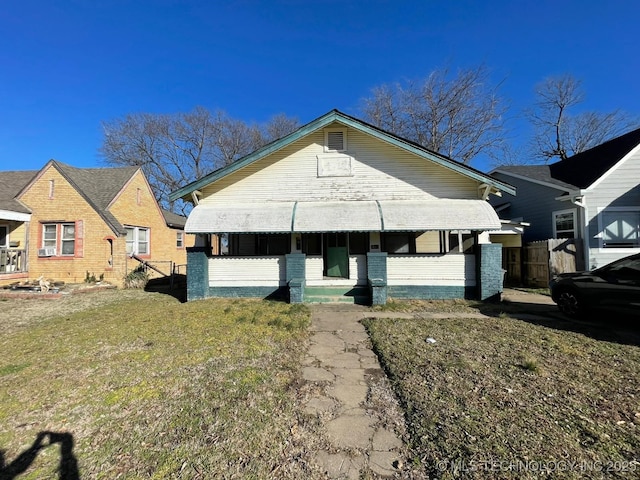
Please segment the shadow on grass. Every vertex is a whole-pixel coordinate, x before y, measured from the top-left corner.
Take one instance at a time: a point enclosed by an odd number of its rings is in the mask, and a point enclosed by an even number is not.
[[[578,319],[574,319],[566,316],[559,311],[555,305],[549,305],[520,302],[504,302],[496,302],[480,303],[473,305],[480,313],[494,317],[505,315],[518,320],[537,325],[564,331],[569,331],[587,336],[596,340],[636,346],[640,346],[640,316],[631,316],[595,310]]]
[[[187,303],[187,288],[186,275],[175,275],[173,281],[171,281],[170,277],[166,277],[150,279],[145,286],[144,291],[149,292],[159,293],[171,296],[175,298],[182,303]],[[265,300],[288,303],[288,289],[284,288],[280,288],[264,298]]]
[[[77,460],[73,453],[74,440],[72,435],[68,433],[61,433],[46,431],[38,433],[38,434],[33,444],[19,455],[10,463],[5,466],[3,451],[0,450],[0,480],[13,480],[19,475],[25,473],[35,460],[41,450],[57,443],[60,443],[60,457],[58,469],[58,476],[59,480],[80,480]],[[47,437],[49,442],[45,443]]]
[[[187,302],[187,290],[186,275],[175,275],[173,280],[169,277],[156,278],[149,280],[144,290],[148,292],[152,292],[164,294],[171,296],[175,298],[182,303]]]

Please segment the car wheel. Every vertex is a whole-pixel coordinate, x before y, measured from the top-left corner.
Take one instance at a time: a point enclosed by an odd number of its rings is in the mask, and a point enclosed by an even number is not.
[[[558,297],[557,304],[561,312],[568,316],[573,317],[577,317],[581,313],[582,307],[582,301],[578,295],[574,292],[570,290],[565,290],[560,293]]]

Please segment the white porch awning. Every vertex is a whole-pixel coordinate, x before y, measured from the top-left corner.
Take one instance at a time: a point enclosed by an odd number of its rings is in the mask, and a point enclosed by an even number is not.
[[[298,202],[295,209],[293,225],[293,232],[329,232],[352,231],[380,231],[382,227],[378,206],[375,201],[328,201],[326,202]]]
[[[185,227],[185,232],[190,233],[288,233],[292,231],[292,218],[295,202],[278,202],[266,203],[223,205],[197,205],[189,214]]]
[[[186,233],[278,233],[303,232],[380,231],[474,230],[494,230],[500,228],[500,221],[495,211],[488,202],[481,200],[435,199],[429,200],[329,201],[255,203],[226,205],[198,205],[190,212],[185,228]]]
[[[492,206],[484,200],[436,199],[432,200],[379,200],[383,219],[383,231],[459,230],[483,230],[500,228],[500,221]]]

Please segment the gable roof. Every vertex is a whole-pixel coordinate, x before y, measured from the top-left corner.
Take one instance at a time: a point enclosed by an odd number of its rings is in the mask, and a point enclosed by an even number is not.
[[[108,209],[110,204],[126,184],[140,168],[138,167],[96,168],[77,168],[51,159],[50,164],[58,170],[61,174],[96,211],[115,233],[126,234],[124,227]]]
[[[15,198],[18,194],[36,175],[38,171],[5,171],[0,173],[0,210],[4,210],[26,214],[32,213],[30,209]]]
[[[575,185],[580,188],[586,188],[591,185],[621,160],[632,150],[640,144],[640,128],[603,143],[597,146],[556,163],[550,165],[552,176],[557,179]]]
[[[471,167],[465,165],[438,153],[429,150],[414,142],[402,138],[334,109],[326,114],[314,120],[282,138],[270,143],[248,155],[193,182],[171,193],[168,198],[172,201],[182,198],[188,199],[190,194],[259,160],[318,130],[327,126],[334,122],[338,122],[346,126],[368,134],[378,139],[415,154],[427,160],[500,190],[508,193],[515,194],[515,188]]]
[[[118,234],[126,234],[125,228],[109,210],[110,205],[117,197],[125,186],[140,169],[134,166],[127,167],[93,168],[77,168],[55,160],[50,160],[40,171],[33,171],[2,172],[0,176],[0,210],[10,206],[16,207],[10,210],[26,213],[33,213],[20,202],[19,198],[37,178],[40,173],[45,171],[48,166],[55,168],[98,214],[113,231]],[[172,228],[184,228],[187,218],[161,209],[162,214],[167,225]],[[17,210],[18,206],[23,210]]]
[[[578,189],[586,189],[592,185],[634,149],[640,144],[640,128],[603,143],[597,146],[568,158],[549,165],[500,166],[493,171],[511,174],[535,181],[548,183],[573,190]]]

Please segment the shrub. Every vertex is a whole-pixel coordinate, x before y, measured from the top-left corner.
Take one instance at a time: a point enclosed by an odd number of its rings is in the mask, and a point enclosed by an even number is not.
[[[147,284],[149,280],[149,276],[142,265],[140,265],[135,269],[127,274],[124,279],[124,288],[133,289],[143,289]]]

